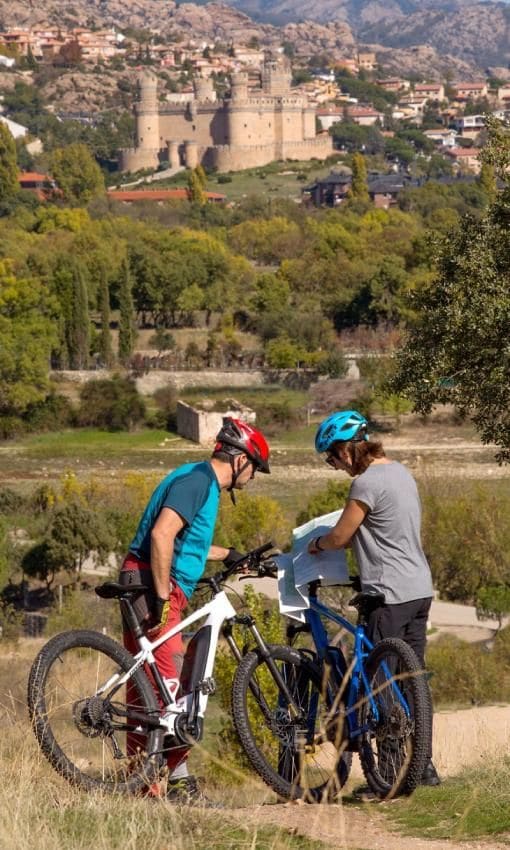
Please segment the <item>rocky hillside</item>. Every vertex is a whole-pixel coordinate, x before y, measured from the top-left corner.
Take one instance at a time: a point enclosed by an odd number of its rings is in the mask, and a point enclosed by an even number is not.
[[[379,21],[394,21],[420,11],[434,9],[439,10],[443,13],[457,10],[476,0],[318,0],[312,5],[306,0],[226,0],[258,20],[281,24],[290,20],[295,21],[310,19],[325,22],[336,20],[343,20],[356,29],[374,24]]]
[[[397,20],[384,20],[371,25],[363,25],[358,30],[360,37],[368,41],[375,41],[389,47],[406,47],[426,44],[432,46],[441,54],[448,52],[469,63],[484,67],[491,65],[507,65],[510,59],[510,4],[486,2],[474,4],[445,14],[438,10],[424,9]]]

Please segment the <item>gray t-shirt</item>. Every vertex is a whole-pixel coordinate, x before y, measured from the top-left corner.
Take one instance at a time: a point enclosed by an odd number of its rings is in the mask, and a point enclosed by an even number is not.
[[[372,464],[352,482],[349,497],[365,504],[369,509],[364,520],[352,539],[352,547],[358,564],[363,590],[372,590],[383,593],[387,604],[398,604],[432,596],[433,589],[430,569],[422,548],[420,539],[421,507],[415,479],[403,465],[395,461],[384,464]]]

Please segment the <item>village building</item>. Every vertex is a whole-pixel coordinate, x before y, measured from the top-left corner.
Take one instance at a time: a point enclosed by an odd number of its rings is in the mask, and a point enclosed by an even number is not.
[[[436,129],[423,130],[424,135],[440,147],[445,148],[450,148],[456,146],[457,142],[457,132],[453,129],[440,127]]]
[[[415,84],[414,89],[415,96],[418,98],[424,98],[426,102],[435,101],[442,101],[446,98],[443,84],[431,83],[423,83],[421,84]]]
[[[497,100],[501,103],[507,106],[510,106],[510,83],[505,83],[499,87],[497,91]]]
[[[382,125],[384,120],[384,115],[371,106],[356,105],[346,106],[346,118],[351,121],[361,126],[371,126],[378,123]]]
[[[456,101],[462,101],[487,97],[488,93],[488,88],[486,82],[463,82],[454,84],[454,96]]]
[[[275,160],[291,159],[295,160],[324,159],[333,153],[332,140],[328,134],[316,134],[315,109],[306,98],[291,91],[291,74],[289,64],[281,58],[266,56],[261,73],[258,90],[249,90],[247,72],[237,72],[232,76],[230,97],[218,101],[212,81],[200,78],[195,81],[194,96],[190,103],[158,102],[157,77],[147,72],[142,75],[140,83],[140,100],[135,106],[136,128],[135,148],[120,150],[119,165],[121,171],[135,171],[146,168],[156,169],[160,163],[168,163],[169,168],[176,169],[183,165],[191,169],[201,164],[222,172],[264,165]]]
[[[452,160],[452,164],[461,171],[467,171],[475,174],[479,174],[481,169],[481,163],[479,159],[480,149],[473,147],[453,147],[446,151],[447,156]]]
[[[406,91],[410,89],[410,81],[398,78],[389,78],[387,79],[380,79],[376,80],[376,83],[385,90],[387,91],[396,93]]]
[[[360,70],[371,71],[375,69],[377,63],[376,54],[373,52],[358,52],[357,56],[357,60],[358,66]]]

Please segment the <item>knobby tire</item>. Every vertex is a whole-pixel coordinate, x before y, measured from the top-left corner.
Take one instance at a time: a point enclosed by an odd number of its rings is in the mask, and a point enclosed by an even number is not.
[[[111,703],[108,689],[99,696],[97,692],[117,671],[128,672],[135,660],[125,648],[107,636],[88,630],[74,630],[59,634],[46,643],[34,661],[30,673],[28,685],[28,706],[33,729],[42,751],[54,768],[69,782],[87,791],[101,791],[124,793],[139,793],[156,779],[160,769],[163,732],[161,728],[143,728],[143,721],[129,719],[129,711],[137,711],[143,716],[158,717],[159,709],[154,690],[143,669],[137,669],[129,681],[130,703],[127,702],[127,686],[111,691]],[[136,728],[138,733],[146,733],[135,753],[127,754],[126,733]]]

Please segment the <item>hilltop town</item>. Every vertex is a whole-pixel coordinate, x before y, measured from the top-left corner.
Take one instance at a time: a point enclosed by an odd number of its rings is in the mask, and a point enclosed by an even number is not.
[[[32,23],[20,13],[22,24],[7,26],[0,34],[0,91],[4,91],[1,118],[15,136],[26,171],[45,171],[45,152],[65,128],[81,127],[102,136],[102,148],[95,151],[98,161],[112,173],[166,170],[170,173],[200,164],[220,172],[236,171],[280,160],[327,160],[335,151],[384,156],[378,177],[398,172],[408,180],[428,173],[424,163],[433,160],[435,176],[479,173],[478,151],[483,143],[486,113],[505,119],[510,110],[510,83],[503,70],[482,72],[445,56],[432,75],[422,69],[434,59],[433,48],[414,48],[415,64],[411,72],[400,50],[360,48],[347,23],[259,25],[231,7],[211,4],[204,7],[167,5],[167,16],[156,25],[156,13],[148,3],[143,16],[135,5],[128,20],[145,26],[132,27],[118,10],[119,24],[110,20],[118,12],[110,7],[109,26],[90,15],[86,20],[54,23],[55,14],[49,6],[48,20]],[[314,201],[340,203],[349,186],[344,175],[335,188],[310,192]],[[50,133],[38,112],[56,118]],[[403,180],[389,180],[392,199]]]

